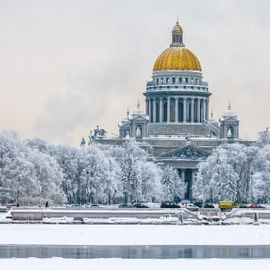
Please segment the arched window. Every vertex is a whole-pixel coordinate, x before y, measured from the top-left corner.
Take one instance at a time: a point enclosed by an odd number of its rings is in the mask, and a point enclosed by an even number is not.
[[[175,84],[175,80],[176,81],[174,76],[172,79],[172,84]]]
[[[135,133],[136,138],[142,138],[142,128],[139,124],[136,128]]]
[[[179,77],[179,83],[182,83],[182,77]]]
[[[157,86],[159,83],[159,79],[157,77],[156,82]]]
[[[130,135],[129,131],[126,131],[124,135],[124,138],[129,138],[130,136]]]
[[[227,138],[233,138],[234,136],[234,130],[232,126],[230,126],[229,128],[228,126],[227,133]]]

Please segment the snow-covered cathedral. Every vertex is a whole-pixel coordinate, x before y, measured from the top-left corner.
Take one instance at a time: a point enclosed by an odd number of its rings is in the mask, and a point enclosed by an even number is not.
[[[186,181],[188,188],[187,187],[186,199],[192,199],[192,184],[196,175],[197,167],[198,163],[206,159],[213,149],[221,144],[238,142],[249,145],[251,141],[239,139],[239,118],[232,110],[230,104],[227,111],[220,117],[219,121],[214,120],[212,112],[209,118],[209,106],[211,93],[208,88],[208,83],[203,80],[203,75],[201,65],[196,56],[188,49],[184,46],[183,30],[177,21],[172,31],[172,40],[170,46],[159,55],[154,64],[152,76],[152,80],[146,83],[146,90],[143,94],[145,97],[145,113],[141,108],[139,102],[135,111],[131,114],[127,113],[126,118],[119,123],[119,137],[113,137],[99,136],[97,132],[93,139],[97,142],[105,144],[120,145],[128,138],[133,138],[137,140],[141,146],[148,151],[150,160],[152,157],[155,161],[164,166],[168,165],[177,169],[181,177]]]

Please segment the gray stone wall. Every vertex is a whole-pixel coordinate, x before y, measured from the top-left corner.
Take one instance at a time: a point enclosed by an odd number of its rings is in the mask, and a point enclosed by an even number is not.
[[[148,135],[180,135],[187,136],[191,134],[194,136],[208,136],[210,135],[210,131],[208,127],[206,125],[202,124],[173,124],[167,123],[169,124],[163,123],[149,123],[148,126]]]

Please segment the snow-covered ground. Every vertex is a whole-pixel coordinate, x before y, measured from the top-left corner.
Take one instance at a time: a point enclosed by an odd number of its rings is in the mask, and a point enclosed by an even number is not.
[[[256,269],[265,270],[269,270],[270,260],[244,260],[222,259],[213,259],[195,260],[187,259],[165,260],[136,260],[130,259],[126,260],[120,259],[92,259],[88,260],[84,259],[63,259],[61,258],[45,259],[28,258],[30,259],[6,259],[0,260],[0,268],[6,270],[16,270],[20,269],[35,270],[58,270],[63,269],[67,270],[82,269],[107,270],[107,269],[118,270],[127,270],[125,269],[134,270],[148,270],[153,269],[157,270],[172,269],[185,269],[194,270],[202,269],[237,270],[241,269],[250,270]]]
[[[270,226],[266,225],[262,225],[256,226],[252,225],[240,226],[236,225],[226,226],[196,226],[192,225],[188,226],[174,225],[73,225],[17,224],[0,224],[0,244],[47,244],[80,245],[251,245],[255,244],[270,245]]]

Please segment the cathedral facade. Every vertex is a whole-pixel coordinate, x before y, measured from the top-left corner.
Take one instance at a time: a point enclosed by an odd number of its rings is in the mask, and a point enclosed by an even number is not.
[[[152,80],[146,83],[146,90],[143,94],[145,98],[145,113],[141,108],[139,102],[135,111],[131,114],[127,113],[127,117],[119,123],[119,137],[94,136],[94,141],[105,144],[120,145],[129,138],[133,138],[137,140],[141,147],[148,151],[149,157],[162,166],[170,166],[178,170],[180,176],[187,184],[187,191],[184,199],[192,200],[192,184],[196,176],[198,164],[206,159],[210,154],[213,149],[222,144],[239,142],[248,145],[252,142],[239,139],[239,118],[232,110],[229,104],[228,109],[217,122],[213,117],[213,113],[209,117],[209,108],[211,93],[208,87],[208,83],[204,80],[201,65],[196,56],[188,49],[184,46],[183,30],[177,21],[172,31],[172,38],[170,46],[161,53],[157,58],[154,64],[152,75]]]

